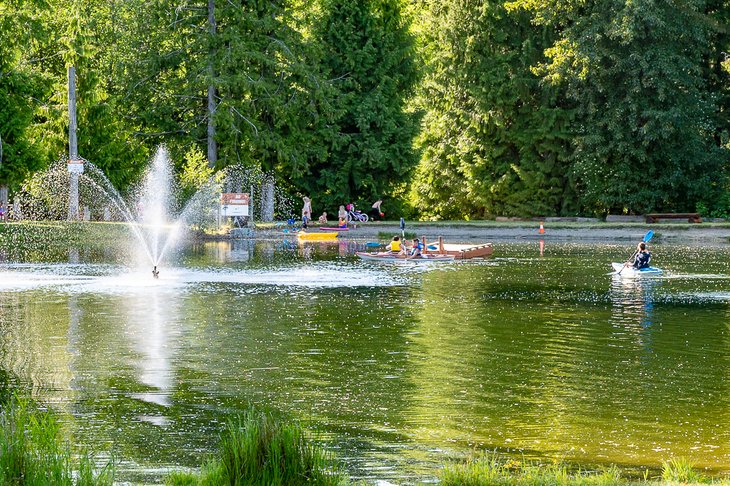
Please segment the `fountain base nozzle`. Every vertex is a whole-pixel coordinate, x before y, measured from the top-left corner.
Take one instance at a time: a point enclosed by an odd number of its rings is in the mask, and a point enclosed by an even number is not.
[[[157,270],[157,266],[154,266],[152,272],[153,278],[157,279],[158,277],[159,279],[159,271]]]

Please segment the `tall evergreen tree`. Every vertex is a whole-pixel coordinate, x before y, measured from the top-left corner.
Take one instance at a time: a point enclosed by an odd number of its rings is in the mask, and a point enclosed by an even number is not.
[[[455,218],[511,215],[566,214],[576,210],[575,194],[568,173],[571,111],[557,89],[542,84],[529,68],[542,59],[542,51],[551,35],[550,29],[533,27],[527,15],[507,12],[501,1],[472,0],[447,2],[433,1],[423,2],[421,20],[428,71],[420,98],[427,111],[419,143],[424,153],[412,194],[416,207],[428,217]]]
[[[316,195],[330,208],[348,201],[370,202],[390,194],[409,177],[417,162],[412,142],[418,128],[417,117],[407,106],[407,99],[417,80],[418,71],[414,55],[414,40],[403,17],[399,0],[321,0],[322,17],[315,22],[313,35],[321,47],[323,77],[327,78],[330,103],[325,114],[332,121],[320,132],[326,137],[327,155],[322,161],[312,160],[307,176],[302,178],[302,186],[308,192]]]
[[[34,171],[43,166],[47,161],[45,155],[45,147],[35,136],[36,132],[35,125],[43,122],[38,104],[47,98],[50,85],[49,81],[39,66],[39,48],[46,40],[48,32],[43,23],[43,17],[47,7],[43,2],[19,1],[8,1],[0,4],[0,95],[0,168],[0,184],[3,196],[7,196],[8,189],[16,186]]]
[[[217,149],[217,165],[221,167],[232,164],[255,165],[288,177],[307,170],[310,152],[316,150],[315,145],[307,143],[316,112],[312,107],[312,97],[316,92],[316,79],[311,76],[303,39],[295,29],[285,2],[242,1],[238,2],[215,2],[215,29],[210,29],[208,1],[182,2],[175,0],[159,0],[148,6],[142,6],[144,21],[139,20],[132,30],[135,34],[126,53],[124,62],[131,80],[127,88],[128,116],[139,128],[139,135],[154,143],[165,141],[178,161],[192,145],[207,146],[209,113],[208,88],[213,87],[215,110],[213,114]]]
[[[117,1],[99,3],[76,0],[59,0],[58,9],[66,13],[63,29],[63,58],[67,65],[75,65],[77,77],[77,134],[79,155],[103,170],[114,186],[121,189],[136,180],[144,167],[149,151],[132,136],[133,129],[125,120],[120,109],[124,102],[118,95],[118,87],[126,81],[118,63],[117,54],[123,41],[122,30],[130,13],[125,11],[122,3]],[[57,92],[63,94],[61,103],[66,104],[66,76],[60,76]],[[66,73],[66,66],[61,71]],[[64,125],[63,134],[67,131]]]
[[[718,147],[713,120],[716,110],[715,99],[709,89],[703,68],[711,48],[711,40],[717,25],[705,10],[705,0],[641,0],[630,2],[619,0],[595,0],[586,2],[518,0],[514,4],[531,10],[537,22],[561,27],[561,38],[546,51],[549,59],[543,70],[545,79],[567,87],[581,107],[576,125],[579,129],[575,147],[575,170],[585,205],[600,211],[640,213],[655,210],[694,210],[697,202],[722,189],[726,153]]]

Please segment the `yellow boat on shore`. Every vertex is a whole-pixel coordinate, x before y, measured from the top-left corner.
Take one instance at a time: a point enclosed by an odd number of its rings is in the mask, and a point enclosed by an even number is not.
[[[309,233],[303,231],[298,233],[298,239],[304,241],[329,241],[334,240],[338,237],[338,232],[331,232]]]

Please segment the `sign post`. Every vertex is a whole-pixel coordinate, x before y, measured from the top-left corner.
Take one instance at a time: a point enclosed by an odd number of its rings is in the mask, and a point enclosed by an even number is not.
[[[83,172],[83,163],[79,164],[76,131],[77,126],[76,113],[76,97],[75,70],[75,66],[69,66],[68,71],[68,102],[69,124],[69,191],[68,214],[68,220],[75,221],[79,221],[79,195],[78,182],[79,174]]]
[[[248,193],[223,193],[221,197],[221,216],[226,217],[249,217],[249,204],[250,198]]]

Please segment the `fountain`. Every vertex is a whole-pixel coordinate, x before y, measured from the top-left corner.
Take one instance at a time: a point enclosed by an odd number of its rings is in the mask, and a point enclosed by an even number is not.
[[[151,266],[153,278],[159,278],[161,262],[180,239],[184,229],[191,228],[201,231],[221,228],[221,193],[250,193],[249,217],[232,217],[231,237],[248,238],[253,237],[253,221],[271,222],[275,219],[285,219],[291,215],[294,200],[274,183],[273,175],[255,167],[229,166],[208,179],[184,204],[180,204],[178,187],[168,152],[164,146],[160,145],[140,183],[123,197],[100,169],[90,162],[84,162],[84,171],[78,177],[79,207],[87,220],[94,218],[107,221],[124,221],[135,238],[138,263]],[[20,204],[24,218],[35,220],[61,220],[66,218],[69,191],[67,162],[64,158],[45,171],[36,174],[22,187]]]
[[[142,261],[152,266],[152,276],[159,279],[159,267],[165,256],[180,238],[183,229],[191,225],[201,228],[215,224],[222,189],[221,178],[211,178],[178,210],[174,189],[176,185],[168,153],[165,147],[160,146],[139,186],[126,199],[121,195],[101,170],[91,163],[86,161],[84,173],[79,175],[79,201],[89,219],[91,214],[104,215],[104,220],[117,220],[125,222],[135,238]],[[21,204],[27,217],[36,220],[61,219],[68,197],[68,174],[65,160],[61,160],[45,171],[37,174],[23,186]]]

